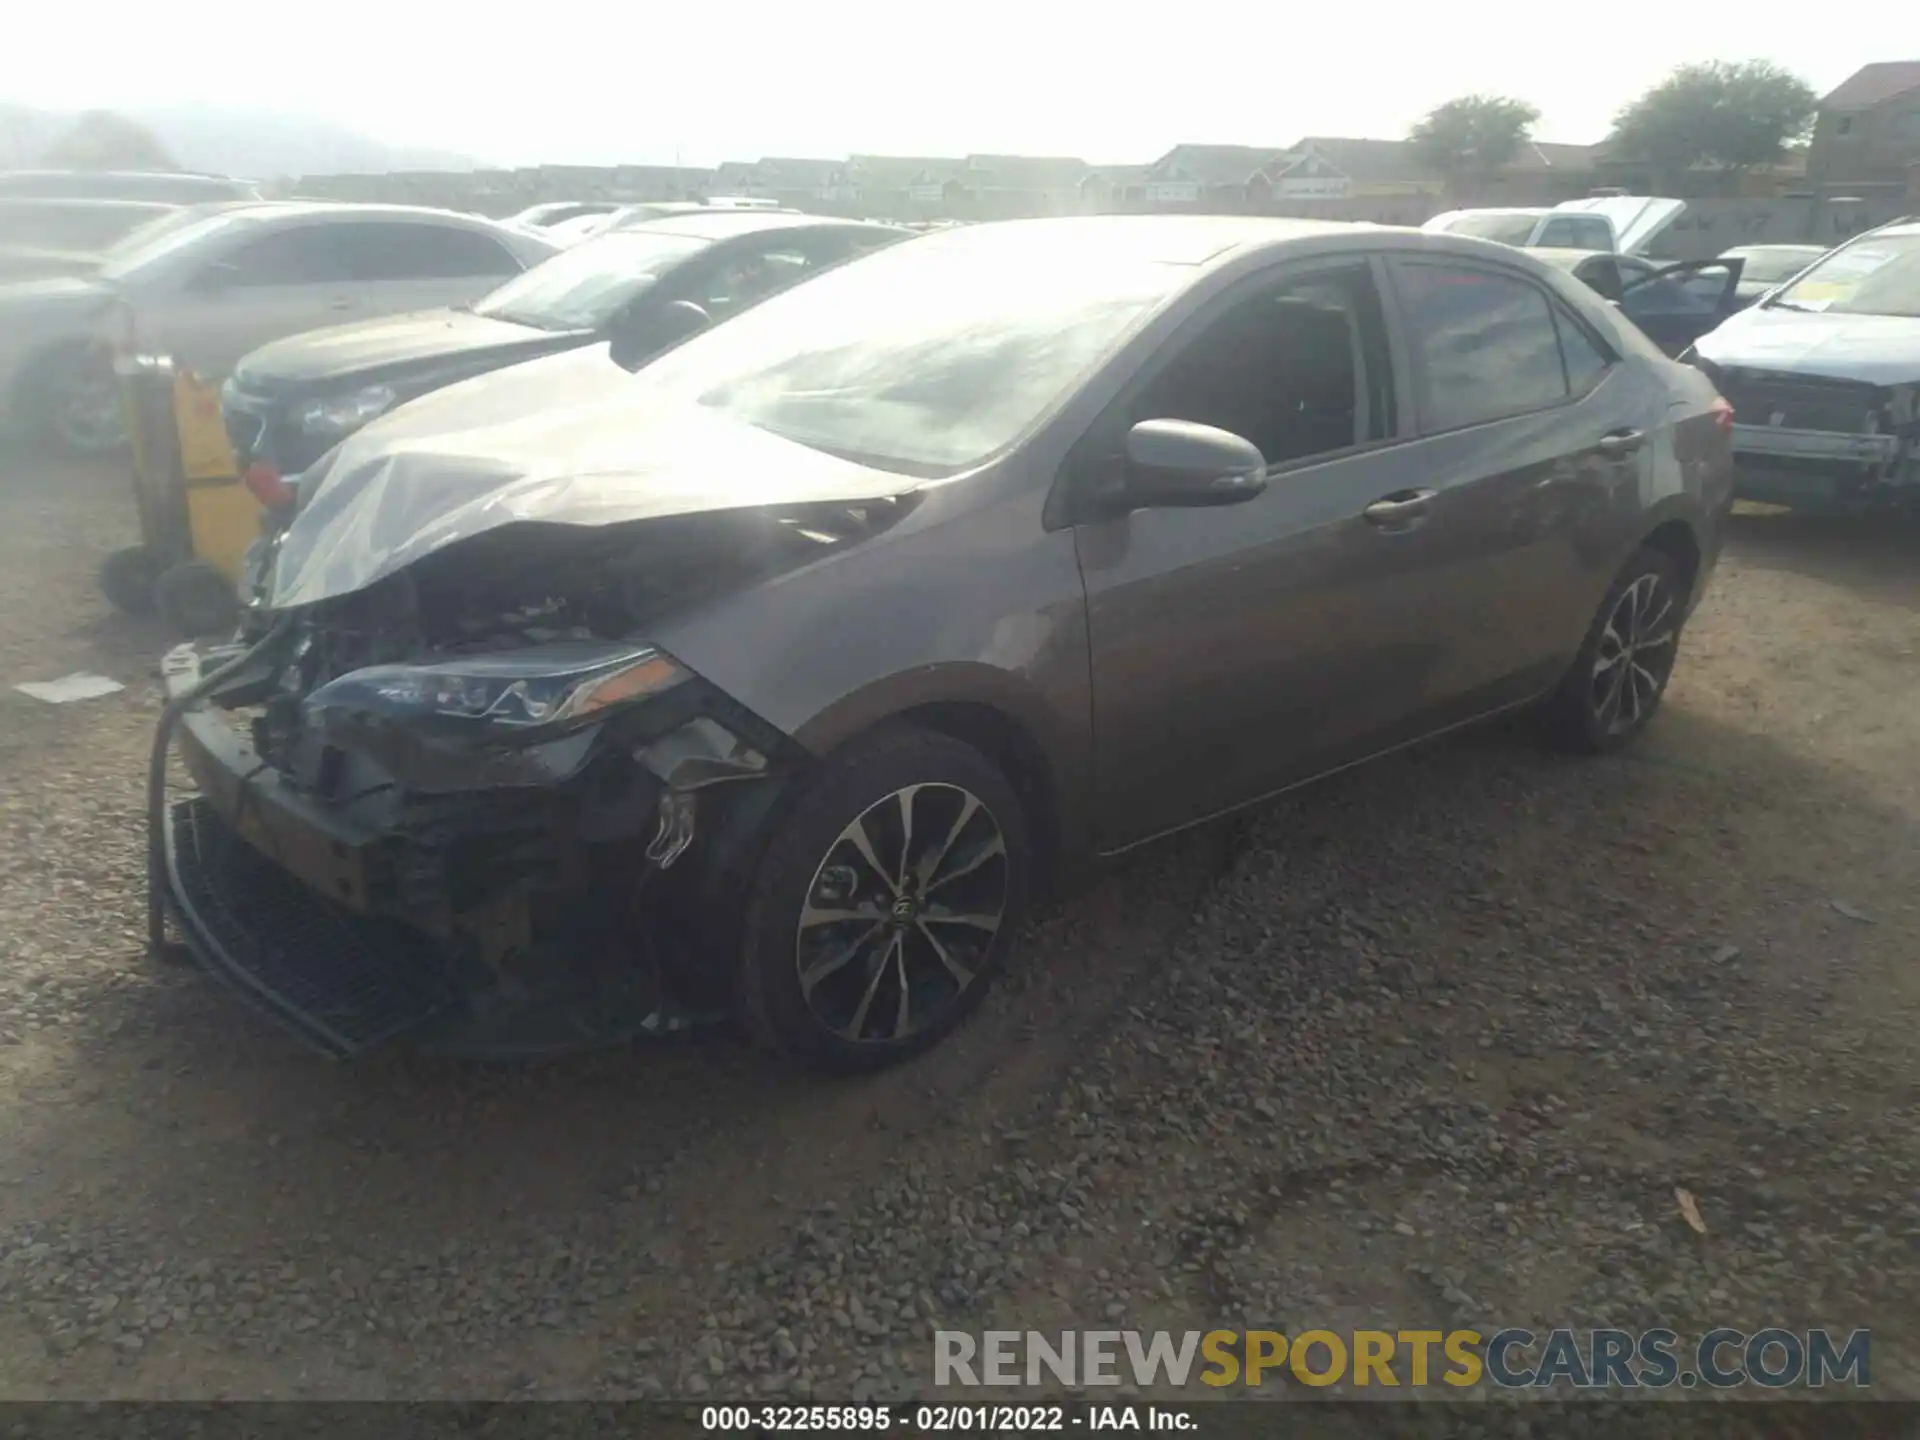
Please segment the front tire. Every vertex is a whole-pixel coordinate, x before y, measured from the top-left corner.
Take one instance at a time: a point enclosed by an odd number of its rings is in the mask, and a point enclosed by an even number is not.
[[[1688,596],[1683,574],[1671,554],[1645,546],[1634,554],[1608,591],[1577,657],[1542,713],[1551,737],[1565,748],[1588,753],[1610,753],[1635,741],[1659,708],[1675,662]]]
[[[770,1048],[811,1068],[836,1074],[879,1070],[920,1053],[946,1036],[978,1006],[1002,962],[1028,897],[1032,860],[1025,820],[1016,792],[1000,770],[974,748],[943,734],[899,725],[852,743],[823,761],[780,815],[751,882],[742,943],[739,1002],[748,1027]]]

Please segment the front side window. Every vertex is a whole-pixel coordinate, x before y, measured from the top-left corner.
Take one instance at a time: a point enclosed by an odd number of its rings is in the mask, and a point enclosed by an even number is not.
[[[241,245],[202,271],[195,284],[215,288],[251,288],[344,282],[351,277],[324,227],[299,227],[272,232]]]
[[[403,222],[370,223],[356,222],[320,227],[352,276],[370,282],[453,279],[520,274],[522,266],[499,242],[486,235],[462,228]]]
[[[1554,319],[1545,293],[1523,278],[1490,270],[1425,262],[1395,261],[1393,269],[1415,361],[1423,376],[1422,423],[1429,433],[1485,422],[1558,403],[1570,395]]]
[[[1868,236],[1829,255],[1767,303],[1771,307],[1832,313],[1867,314],[1920,318],[1920,233]]]
[[[1389,433],[1389,368],[1377,294],[1365,265],[1287,280],[1256,290],[1211,323],[1151,381],[1129,407],[1129,424],[1150,419],[1180,419],[1224,429],[1254,443],[1270,465],[1286,465],[1345,450]]]

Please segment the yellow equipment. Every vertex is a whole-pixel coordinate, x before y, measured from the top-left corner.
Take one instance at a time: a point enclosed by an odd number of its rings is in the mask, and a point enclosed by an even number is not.
[[[131,450],[133,484],[142,544],[109,554],[99,571],[101,587],[115,607],[138,615],[156,611],[184,637],[229,631],[237,621],[239,587],[246,551],[260,533],[261,506],[242,482],[222,421],[217,388],[165,357],[133,356],[116,361]]]

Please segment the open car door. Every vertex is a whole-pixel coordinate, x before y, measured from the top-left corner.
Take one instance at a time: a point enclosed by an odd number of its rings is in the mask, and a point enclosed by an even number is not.
[[[1701,336],[1713,330],[1741,306],[1736,292],[1745,261],[1737,257],[1677,263],[1625,277],[1618,303],[1620,309],[1669,356],[1677,356]]]

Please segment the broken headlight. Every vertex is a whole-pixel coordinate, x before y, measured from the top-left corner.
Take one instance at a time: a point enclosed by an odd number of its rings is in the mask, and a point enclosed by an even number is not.
[[[386,384],[373,384],[358,390],[308,403],[297,410],[293,418],[302,432],[310,435],[342,437],[359,429],[393,406],[397,398],[395,390]]]
[[[584,642],[558,642],[422,665],[377,665],[350,672],[315,690],[304,703],[309,712],[344,710],[406,718],[451,720],[523,731],[558,726],[661,693],[685,680],[689,673],[673,659],[652,647]]]

